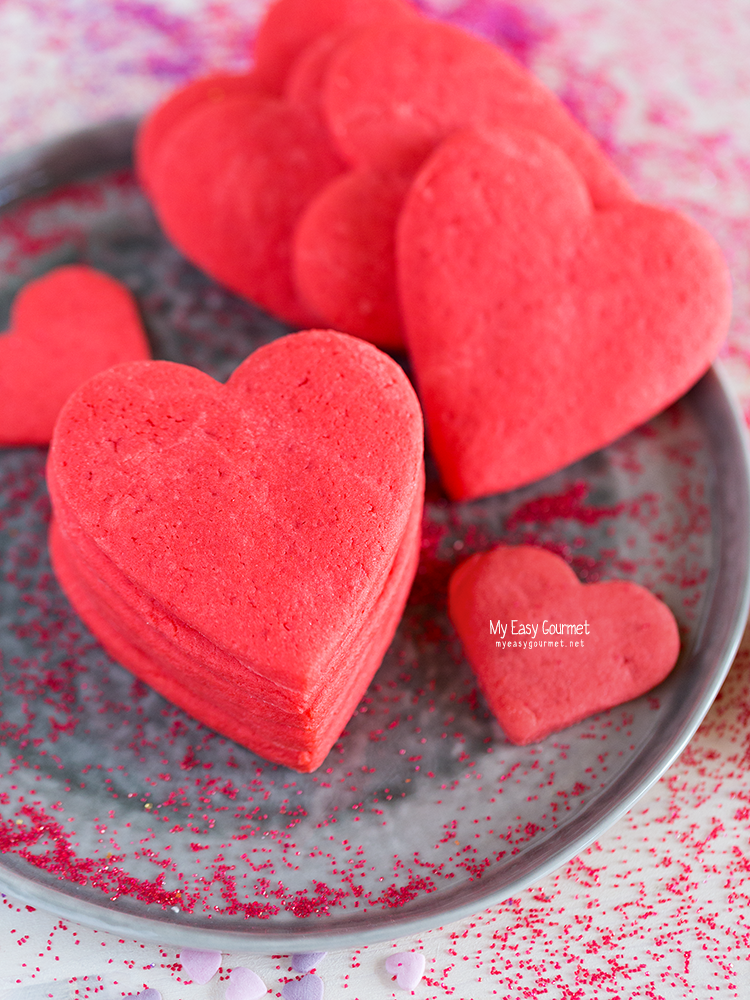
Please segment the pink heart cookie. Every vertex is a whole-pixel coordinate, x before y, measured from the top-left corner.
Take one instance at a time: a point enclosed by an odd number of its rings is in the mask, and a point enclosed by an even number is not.
[[[120,362],[149,358],[150,350],[135,303],[128,289],[109,276],[84,265],[71,265],[56,269],[26,285],[13,302],[10,328],[0,339],[0,444],[48,444],[60,409],[75,389],[95,374]]]
[[[684,393],[709,367],[726,333],[730,314],[730,283],[720,251],[708,234],[678,213],[628,201],[597,212],[578,172],[562,152],[539,135],[519,130],[489,134],[470,129],[450,137],[430,158],[411,187],[400,218],[397,245],[400,290],[407,339],[434,452],[445,487],[454,499],[476,498],[536,480],[605,445],[657,413]]]
[[[637,697],[661,682],[676,664],[680,646],[677,624],[666,605],[645,589],[631,582],[615,581],[583,585],[563,559],[541,548],[500,546],[489,552],[472,556],[455,570],[449,585],[449,613],[490,706],[511,742],[521,744],[537,741],[588,716]]]

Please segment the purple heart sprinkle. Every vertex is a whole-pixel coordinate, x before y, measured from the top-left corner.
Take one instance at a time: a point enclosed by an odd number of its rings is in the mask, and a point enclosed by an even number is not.
[[[245,967],[235,967],[230,974],[229,981],[225,993],[225,1000],[258,1000],[268,992],[266,986],[256,973]]]
[[[205,951],[190,949],[183,949],[179,955],[183,970],[195,984],[202,985],[208,983],[218,970],[221,963],[221,952]]]
[[[404,952],[392,955],[387,958],[385,963],[386,969],[390,974],[396,976],[398,986],[403,989],[412,990],[418,985],[422,978],[425,966],[425,959],[423,953],[411,952]]]
[[[310,953],[299,953],[293,954],[291,964],[293,969],[299,973],[304,973],[308,972],[313,968],[317,966],[322,959],[326,956],[327,952],[312,952]]]
[[[285,1000],[322,1000],[323,994],[323,981],[317,975],[309,974],[298,980],[294,980],[286,983],[282,990],[282,995]]]
[[[162,994],[157,990],[152,988],[148,988],[139,993],[135,998],[135,1000],[162,1000]]]

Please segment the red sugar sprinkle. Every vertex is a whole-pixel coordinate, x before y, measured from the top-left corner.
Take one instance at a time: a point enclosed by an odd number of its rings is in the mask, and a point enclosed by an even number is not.
[[[564,493],[539,497],[520,506],[506,521],[506,528],[510,530],[520,524],[525,523],[546,524],[556,519],[571,519],[587,525],[594,525],[604,518],[614,518],[625,510],[626,504],[620,503],[611,507],[598,507],[586,505],[582,502],[589,494],[588,484],[579,481],[575,483]]]

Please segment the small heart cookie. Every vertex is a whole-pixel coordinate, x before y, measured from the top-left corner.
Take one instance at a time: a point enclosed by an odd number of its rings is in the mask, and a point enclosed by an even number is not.
[[[647,590],[631,582],[613,581],[582,585],[571,568],[559,557],[541,548],[500,546],[489,552],[472,556],[455,570],[449,585],[449,613],[488,702],[510,741],[519,745],[537,741],[588,716],[637,697],[661,682],[676,664],[680,646],[677,623],[667,606]]]
[[[18,294],[13,304],[10,328],[0,338],[0,445],[48,444],[60,409],[73,391],[95,374],[121,362],[148,359],[150,351],[135,302],[128,289],[110,276],[84,265],[72,265],[58,268],[27,284]]]

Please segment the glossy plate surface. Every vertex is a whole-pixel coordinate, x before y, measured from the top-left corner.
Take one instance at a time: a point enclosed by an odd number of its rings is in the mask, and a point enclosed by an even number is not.
[[[99,927],[180,946],[284,952],[355,945],[450,921],[519,892],[578,852],[626,811],[681,751],[706,712],[730,665],[748,612],[748,469],[742,429],[718,374],[712,370],[684,400],[618,443],[535,485],[475,503],[450,504],[430,471],[422,559],[404,621],[373,685],[320,771],[305,777],[266,762],[196,723],[111,661],[77,619],[51,574],[45,539],[49,513],[42,448],[0,450],[0,497],[2,709],[0,724],[0,886],[28,902]],[[501,541],[539,543],[565,555],[584,581],[619,577],[641,582],[664,597],[678,618],[684,638],[683,655],[674,673],[652,694],[586,721],[533,747],[512,747],[490,716],[445,613],[445,588],[451,570],[463,557]],[[165,241],[127,167],[133,126],[117,123],[0,164],[0,314],[4,327],[11,299],[23,282],[60,263],[84,260],[127,282],[138,298],[157,356],[195,365],[222,380],[255,347],[287,332],[285,327],[228,294],[196,271]]]

